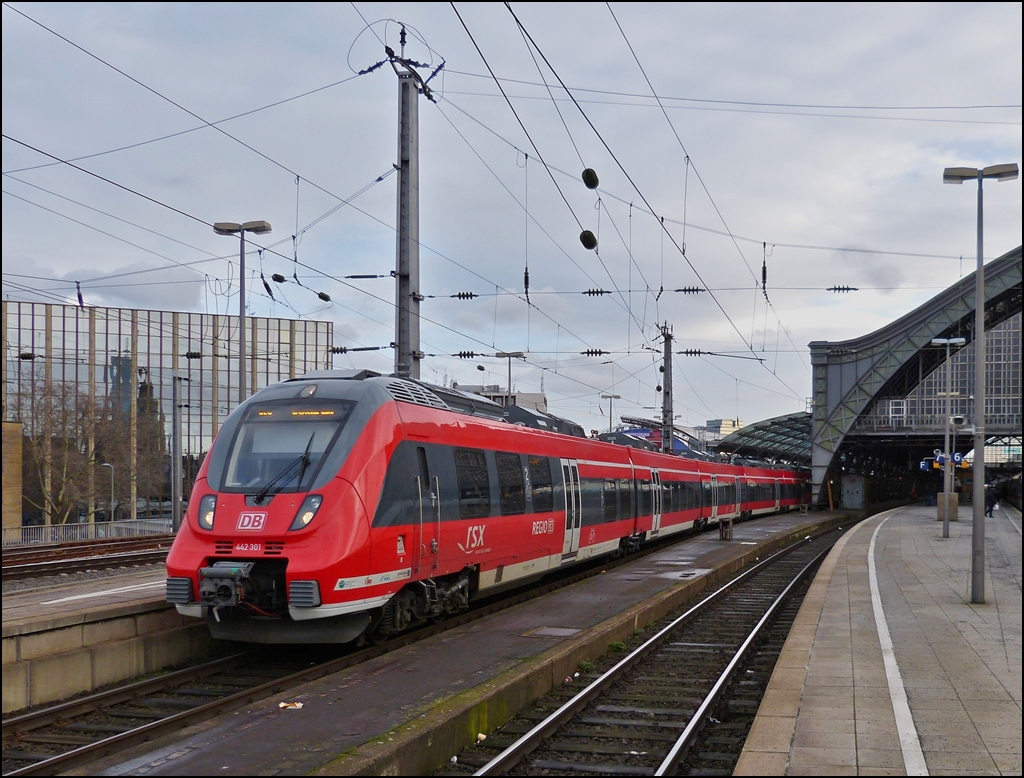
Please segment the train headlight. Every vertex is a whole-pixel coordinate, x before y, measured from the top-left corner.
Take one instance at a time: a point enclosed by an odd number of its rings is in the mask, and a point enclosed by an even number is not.
[[[213,529],[216,504],[217,499],[216,495],[206,495],[201,500],[199,505],[198,520],[199,526],[204,529],[209,530]]]
[[[319,495],[309,495],[304,500],[289,529],[296,530],[306,527],[313,519],[321,506],[323,501],[323,497]]]

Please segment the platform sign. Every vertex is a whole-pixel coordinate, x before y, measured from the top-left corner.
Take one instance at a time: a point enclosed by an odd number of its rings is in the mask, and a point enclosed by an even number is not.
[[[963,456],[960,452],[955,452],[952,456],[952,460],[954,463],[960,465],[963,461]]]
[[[927,460],[922,460],[919,465],[919,469],[923,471],[926,471],[930,469],[929,466],[929,461]]]

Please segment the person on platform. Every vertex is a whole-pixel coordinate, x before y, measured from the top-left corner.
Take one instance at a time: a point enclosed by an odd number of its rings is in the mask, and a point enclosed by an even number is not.
[[[996,496],[994,490],[989,485],[985,489],[985,511],[984,515],[987,517],[993,517],[993,510],[996,503]]]

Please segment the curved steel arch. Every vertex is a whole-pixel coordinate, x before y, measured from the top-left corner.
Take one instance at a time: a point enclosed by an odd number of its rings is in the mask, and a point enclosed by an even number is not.
[[[890,325],[862,337],[838,342],[816,341],[809,344],[813,374],[813,401],[811,450],[813,500],[818,501],[834,456],[859,417],[867,411],[876,399],[887,397],[904,397],[946,357],[937,350],[927,348],[934,337],[963,336],[969,343],[973,341],[973,312],[975,308],[975,277],[973,273]],[[1021,311],[1022,247],[1018,247],[985,265],[985,328],[990,329]]]

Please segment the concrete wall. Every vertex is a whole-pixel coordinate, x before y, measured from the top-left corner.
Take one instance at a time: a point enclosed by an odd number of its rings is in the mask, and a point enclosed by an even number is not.
[[[16,528],[22,526],[22,448],[23,444],[22,424],[4,421],[2,425],[2,493],[3,499],[2,528]]]
[[[64,699],[76,694],[166,668],[187,661],[213,655],[229,645],[212,639],[205,624],[181,616],[165,603],[143,603],[89,616],[72,623],[57,619],[28,626],[11,624],[4,628],[2,644],[2,709],[4,714],[31,706]]]

